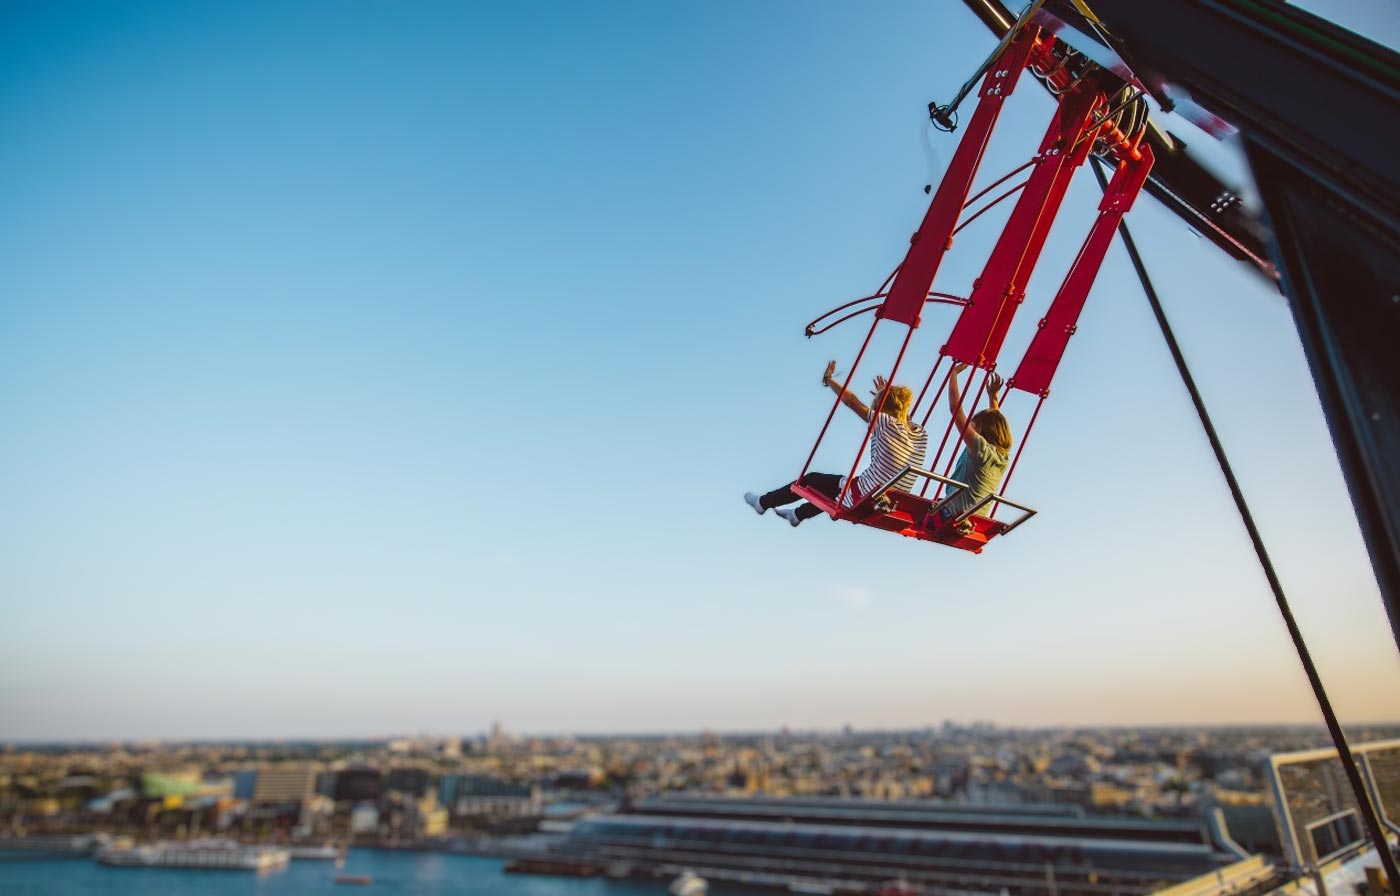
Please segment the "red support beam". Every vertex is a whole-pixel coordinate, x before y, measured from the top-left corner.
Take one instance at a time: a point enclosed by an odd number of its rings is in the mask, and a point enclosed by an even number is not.
[[[951,235],[963,208],[1005,100],[1013,91],[1037,44],[1038,28],[1026,27],[1010,43],[988,71],[979,94],[979,102],[921,224],[901,265],[879,314],[881,318],[900,322],[912,328],[918,326],[920,314],[944,255],[951,244]]]
[[[1075,169],[1086,159],[1094,141],[1086,135],[1097,128],[1091,116],[1103,97],[1093,85],[1083,84],[1063,96],[1041,145],[1036,166],[978,280],[942,352],[957,360],[984,368],[993,367],[1013,317],[1024,298],[1024,292]]]
[[[1129,158],[1119,163],[1099,206],[1099,213],[1084,244],[1060,287],[1008,386],[1043,397],[1048,395],[1051,381],[1070,339],[1076,330],[1078,318],[1121,220],[1143,187],[1154,161],[1150,147],[1141,146],[1138,160]]]

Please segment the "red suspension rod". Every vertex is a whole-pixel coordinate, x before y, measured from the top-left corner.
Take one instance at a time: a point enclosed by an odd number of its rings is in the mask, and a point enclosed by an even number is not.
[[[1005,199],[1026,187],[1030,180],[1028,180],[1016,185],[999,195],[985,206],[963,221],[953,230],[952,235],[955,235],[974,221],[983,214],[994,207]]]
[[[1039,157],[1032,157],[1031,159],[1001,177],[971,197],[964,203],[963,208],[966,209],[983,196],[1018,173],[1035,164],[1039,161]]]

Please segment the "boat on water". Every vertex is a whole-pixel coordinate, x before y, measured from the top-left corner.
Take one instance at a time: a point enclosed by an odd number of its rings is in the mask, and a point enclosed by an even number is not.
[[[616,861],[606,864],[604,871],[607,876],[612,879],[624,879],[631,876],[634,872],[634,868],[631,863],[620,861]]]
[[[684,869],[681,873],[670,885],[668,889],[670,896],[705,896],[708,891],[708,882],[703,878],[690,869]]]
[[[506,873],[525,873],[577,877],[592,877],[602,872],[603,868],[595,864],[559,858],[527,857],[518,857],[505,862],[502,870]]]
[[[268,846],[246,846],[230,840],[213,839],[182,842],[161,841],[156,843],[130,846],[109,846],[98,851],[96,858],[100,864],[117,867],[172,868],[191,869],[267,871],[286,867],[292,856],[287,848]]]
[[[109,838],[105,834],[65,835],[34,835],[14,836],[0,833],[0,859],[43,859],[90,855],[109,842]]]
[[[295,860],[326,860],[333,861],[339,859],[343,851],[333,844],[321,844],[317,845],[294,845],[287,847],[291,858]]]

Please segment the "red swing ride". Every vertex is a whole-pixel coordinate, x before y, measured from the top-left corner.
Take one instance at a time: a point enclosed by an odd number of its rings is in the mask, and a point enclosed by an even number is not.
[[[947,497],[947,490],[967,487],[949,477],[960,441],[950,420],[927,468],[908,469],[923,481],[917,493],[893,488],[895,478],[867,494],[846,495],[876,425],[872,417],[841,492],[835,499],[798,484],[792,490],[834,518],[977,553],[992,539],[1010,533],[1037,512],[1006,496],[1005,492],[1118,225],[1145,184],[1155,157],[1143,140],[1146,124],[1143,87],[1088,62],[1046,30],[1024,19],[1008,33],[986,65],[977,106],[903,261],[873,295],[843,304],[812,321],[805,330],[809,338],[873,310],[875,317],[842,387],[848,390],[880,324],[896,324],[908,328],[886,380],[896,382],[926,303],[960,306],[958,318],[923,382],[909,416],[926,427],[939,404],[955,363],[966,363],[981,375],[966,412],[971,417],[984,396],[1013,317],[1025,299],[1025,291],[1072,178],[1093,153],[1115,165],[1096,219],[1006,387],[1037,398],[1000,490],[945,521],[938,512]],[[1059,101],[1037,153],[1026,163],[968,197],[1004,102],[1029,68]],[[990,209],[1018,192],[1019,197],[967,298],[930,290],[956,234]],[[806,474],[841,403],[839,393],[798,478]],[[1029,177],[970,212],[973,204],[1028,168]],[[952,130],[948,108],[930,108],[935,120]],[[1010,520],[995,518],[1002,504],[1018,513]]]

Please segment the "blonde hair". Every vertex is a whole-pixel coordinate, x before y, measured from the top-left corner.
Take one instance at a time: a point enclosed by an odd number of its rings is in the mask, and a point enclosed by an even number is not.
[[[893,385],[888,387],[885,398],[878,412],[889,414],[901,420],[906,419],[913,402],[913,394],[911,388],[904,386]]]
[[[971,425],[979,434],[991,444],[1004,452],[1009,452],[1012,445],[1012,435],[1008,421],[999,410],[988,408],[977,413],[972,417]]]

